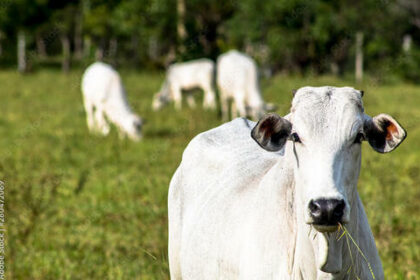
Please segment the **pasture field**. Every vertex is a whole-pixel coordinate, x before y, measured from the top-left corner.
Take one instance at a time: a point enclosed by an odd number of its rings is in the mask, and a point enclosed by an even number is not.
[[[167,242],[167,190],[170,179],[180,161],[183,150],[195,135],[220,124],[218,113],[201,109],[201,95],[197,107],[176,112],[171,105],[156,113],[151,110],[152,94],[159,89],[163,74],[126,71],[121,72],[132,106],[146,121],[143,142],[120,141],[114,128],[107,139],[88,134],[80,91],[81,70],[74,70],[68,76],[54,70],[44,70],[22,76],[10,70],[2,70],[0,74],[1,93],[0,109],[0,178],[6,185],[7,245],[6,249],[7,279],[168,279]],[[406,84],[380,85],[367,83],[357,87],[365,91],[364,103],[367,114],[374,115],[385,112],[395,117],[408,130],[408,138],[396,151],[386,155],[375,153],[367,143],[363,144],[363,159],[359,188],[384,266],[386,279],[420,279],[420,87]],[[328,77],[315,77],[309,78],[277,76],[261,83],[266,101],[278,104],[279,114],[287,114],[292,96],[291,90],[305,85],[355,85],[351,82]]]

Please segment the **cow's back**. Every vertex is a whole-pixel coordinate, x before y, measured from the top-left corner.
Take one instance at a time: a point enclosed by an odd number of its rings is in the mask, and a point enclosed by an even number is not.
[[[257,74],[255,62],[249,57],[237,51],[231,51],[226,53],[219,56],[217,63],[217,82],[218,86],[225,95],[230,95],[226,97],[233,97],[235,92],[242,91],[246,95],[249,87],[255,87],[257,80]]]
[[[247,224],[245,212],[253,202],[259,182],[268,171],[279,159],[279,153],[269,153],[260,148],[250,136],[250,132],[255,123],[244,119],[236,119],[228,123],[199,135],[192,140],[184,152],[182,161],[171,182],[169,193],[169,248],[171,272],[172,279],[179,279],[182,270],[183,279],[215,279],[222,276],[213,274],[223,270],[223,276],[228,271],[235,275],[240,264],[227,261],[223,263],[218,263],[214,260],[237,260],[234,255],[240,253],[243,230],[242,225]]]
[[[100,62],[95,62],[87,68],[83,76],[82,81],[82,91],[85,97],[92,99],[90,100],[97,101],[94,103],[102,102],[108,98],[112,90],[118,92],[121,83],[120,78],[118,74],[110,65]]]
[[[212,60],[203,58],[187,62],[172,64],[168,69],[168,76],[167,78],[170,84],[176,84],[182,88],[187,89],[195,87],[198,87],[212,83],[213,79],[214,69],[214,63]]]

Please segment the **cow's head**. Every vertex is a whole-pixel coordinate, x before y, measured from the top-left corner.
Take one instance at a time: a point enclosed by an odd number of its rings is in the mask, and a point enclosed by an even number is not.
[[[384,154],[393,150],[406,138],[406,133],[396,120],[384,113],[372,118],[364,113],[362,98],[363,92],[347,87],[340,88],[330,87],[305,87],[300,89],[295,93],[290,114],[283,118],[275,114],[269,114],[261,119],[252,131],[251,136],[261,147],[269,151],[280,151],[289,140],[290,152],[294,159],[294,173],[298,203],[303,206],[304,220],[307,224],[313,225],[316,230],[323,232],[337,230],[339,223],[345,223],[349,221],[350,210],[356,191],[356,187],[360,169],[361,155],[361,142],[367,140],[374,150]]]
[[[163,92],[157,92],[154,96],[153,100],[152,107],[154,111],[157,111],[161,109],[169,102],[169,96],[164,94],[161,93]]]
[[[246,112],[247,116],[250,116],[253,120],[257,120],[264,116],[266,112],[266,111],[263,105],[265,104],[262,104],[258,106],[247,106],[246,108]]]
[[[153,111],[157,111],[161,109],[171,101],[171,99],[168,85],[166,81],[165,81],[161,88],[159,92],[155,93],[153,100],[152,107]]]
[[[131,140],[136,141],[140,141],[142,138],[142,127],[144,122],[143,122],[142,118],[137,115],[133,113],[128,116],[124,117],[121,123],[120,124],[120,128],[121,132],[123,135],[127,135]]]

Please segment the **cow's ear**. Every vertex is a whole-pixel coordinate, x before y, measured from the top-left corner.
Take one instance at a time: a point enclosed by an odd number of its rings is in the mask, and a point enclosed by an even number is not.
[[[364,130],[365,134],[367,140],[374,150],[381,153],[385,153],[390,152],[393,150],[406,138],[407,134],[406,132],[396,120],[390,116],[386,114],[381,114],[372,118],[366,115],[364,126]]]
[[[271,113],[261,118],[255,127],[251,130],[251,137],[263,148],[268,151],[278,151],[282,149],[288,138],[291,132],[292,124],[287,120],[274,113]]]

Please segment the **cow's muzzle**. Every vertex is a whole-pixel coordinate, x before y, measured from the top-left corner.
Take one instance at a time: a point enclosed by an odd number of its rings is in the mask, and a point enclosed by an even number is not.
[[[316,200],[311,200],[309,204],[309,213],[311,217],[312,221],[312,225],[319,231],[324,232],[337,231],[339,223],[343,223],[344,212],[346,205],[345,201],[342,199],[318,199]]]

